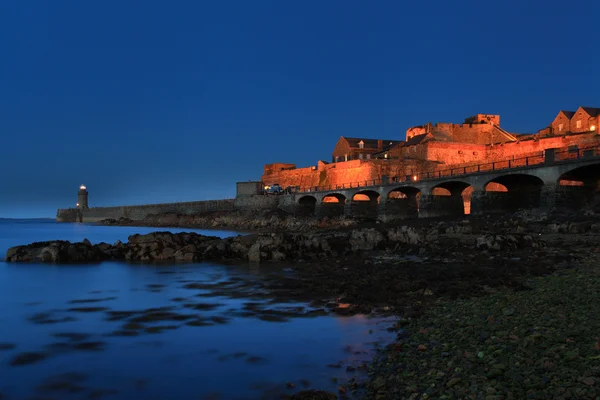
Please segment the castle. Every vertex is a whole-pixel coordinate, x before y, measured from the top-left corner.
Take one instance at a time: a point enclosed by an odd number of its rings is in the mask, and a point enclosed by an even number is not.
[[[550,124],[533,135],[505,131],[500,125],[500,115],[477,114],[464,120],[462,124],[444,123],[429,123],[407,129],[406,140],[339,137],[331,156],[331,161],[318,161],[317,165],[297,169],[296,164],[274,163],[265,165],[261,181],[238,182],[236,198],[190,202],[106,207],[89,207],[87,187],[80,185],[76,208],[58,209],[56,220],[60,222],[96,222],[107,218],[141,220],[150,215],[164,214],[193,215],[217,211],[277,209],[314,215],[350,215],[376,212],[384,216],[413,215],[425,216],[469,214],[475,197],[476,212],[541,203],[542,196],[547,204],[578,204],[600,192],[600,136],[597,131],[600,124],[600,108],[580,107],[575,111],[561,110]],[[537,173],[489,176],[489,182],[477,182],[478,177],[429,183],[420,179],[453,177],[456,170],[475,175],[513,166],[539,165],[541,161],[548,169]],[[296,191],[321,193],[284,196],[262,196],[264,185],[275,185],[292,188],[287,193]],[[584,169],[553,165],[557,156],[560,162],[574,157]],[[381,185],[380,189],[363,190],[359,188]]]
[[[391,181],[404,180],[407,176],[458,167],[509,160],[539,154],[547,149],[568,148],[584,148],[600,144],[597,130],[600,125],[600,108],[580,107],[575,111],[561,110],[550,124],[534,134],[521,134],[507,131],[500,127],[500,115],[486,114],[477,114],[464,120],[463,124],[445,123],[429,123],[407,129],[405,140],[340,137],[334,148],[330,162],[321,160],[316,165],[298,169],[295,164],[285,163],[265,164],[262,182],[268,185],[277,183],[284,187],[296,187],[303,190],[327,186],[341,186],[385,179]]]

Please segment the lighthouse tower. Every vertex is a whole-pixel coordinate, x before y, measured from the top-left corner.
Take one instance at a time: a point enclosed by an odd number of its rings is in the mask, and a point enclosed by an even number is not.
[[[81,185],[78,192],[78,199],[77,208],[82,209],[87,209],[89,208],[88,203],[88,192],[85,185]]]

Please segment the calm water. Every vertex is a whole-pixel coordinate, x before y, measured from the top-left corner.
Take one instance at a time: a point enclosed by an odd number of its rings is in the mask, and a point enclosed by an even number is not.
[[[276,302],[251,295],[251,289],[228,295],[221,290],[183,288],[186,283],[252,282],[262,279],[264,266],[226,266],[206,263],[191,265],[161,266],[110,263],[62,266],[0,263],[0,398],[5,399],[51,398],[58,399],[104,398],[109,399],[270,399],[308,387],[337,391],[339,383],[359,372],[345,370],[347,366],[357,366],[369,360],[375,347],[391,340],[393,335],[386,330],[393,321],[360,316],[348,317],[292,317],[282,321],[265,321],[250,313],[239,314],[250,306],[286,311],[292,307],[309,310],[308,304]],[[125,241],[129,234],[151,232],[154,228],[110,227],[76,224],[59,224],[45,220],[14,221],[0,220],[0,259],[10,246],[45,240],[60,239],[79,241],[88,237],[93,243]],[[134,330],[137,336],[118,335],[129,320],[106,321],[110,311],[142,311],[153,307],[168,307],[169,312],[195,316],[209,322],[206,326],[189,326],[183,320],[144,322],[145,327],[167,326],[172,329],[157,331]],[[11,365],[17,356],[25,352],[35,352],[47,357],[39,362]],[[203,232],[223,237],[236,233],[220,231]],[[191,309],[189,304],[209,305],[201,309]],[[90,336],[73,337],[74,332]]]

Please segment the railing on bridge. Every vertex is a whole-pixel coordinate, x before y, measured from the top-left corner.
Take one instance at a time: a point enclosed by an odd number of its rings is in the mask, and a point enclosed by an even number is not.
[[[300,188],[296,193],[301,193],[321,191],[327,191],[385,185],[393,185],[401,182],[429,180],[485,172],[506,170],[516,168],[521,168],[539,165],[546,163],[545,151],[531,154],[525,157],[508,159],[481,164],[457,167],[443,170],[433,170],[405,176],[390,176],[385,179],[377,179],[353,182],[337,185],[306,187]],[[575,148],[557,149],[554,153],[554,162],[569,161],[584,158],[600,156],[600,146],[594,146],[585,148]]]

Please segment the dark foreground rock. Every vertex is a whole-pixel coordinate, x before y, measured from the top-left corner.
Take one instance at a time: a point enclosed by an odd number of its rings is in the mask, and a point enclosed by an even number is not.
[[[401,226],[395,228],[379,229],[371,228],[340,231],[325,231],[303,234],[292,234],[278,233],[240,236],[222,239],[218,237],[206,236],[194,233],[178,233],[160,232],[130,236],[127,243],[118,242],[113,245],[102,243],[95,245],[86,240],[75,244],[65,241],[37,242],[29,245],[13,247],[7,251],[6,262],[25,262],[70,263],[93,262],[105,260],[118,260],[152,262],[157,261],[171,261],[192,262],[208,260],[245,260],[249,261],[324,260],[376,251],[403,253],[426,243],[432,249],[440,244],[428,236],[437,236],[437,231],[433,233],[407,226]],[[513,250],[525,248],[536,248],[543,245],[536,237],[526,234],[513,234],[509,235],[492,235],[476,237],[466,237],[466,246],[472,248],[487,248],[497,250]]]
[[[397,341],[389,345],[374,362],[363,398],[372,399],[417,399],[432,398],[463,399],[597,399],[600,395],[600,317],[600,258],[597,249],[581,260],[575,268],[563,269],[549,277],[533,279],[527,291],[503,291],[483,297],[454,301],[440,301],[418,319],[405,319]]]

